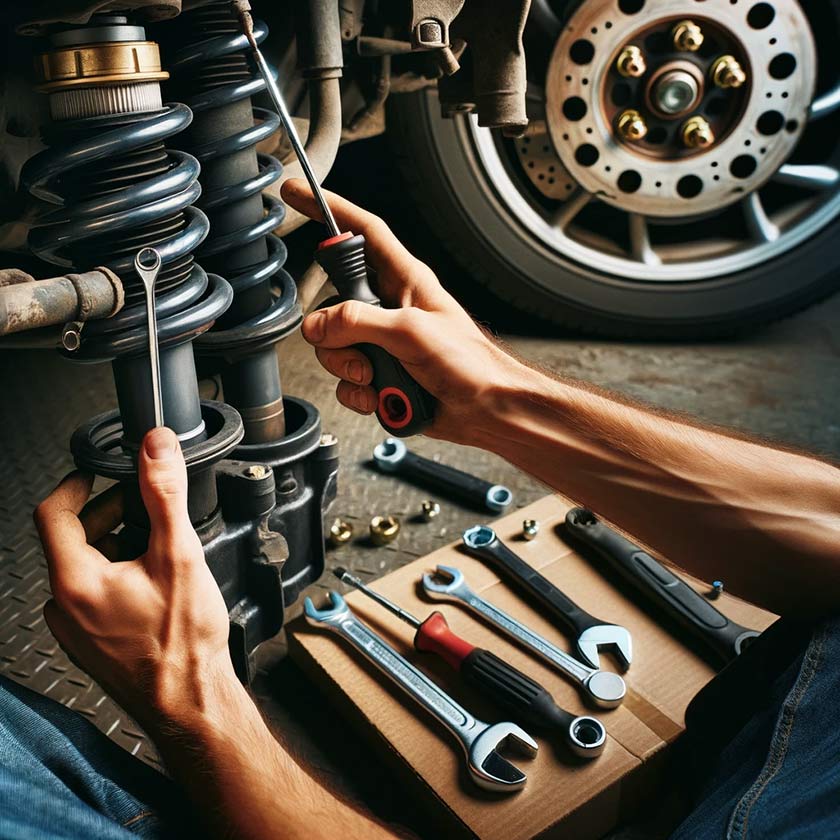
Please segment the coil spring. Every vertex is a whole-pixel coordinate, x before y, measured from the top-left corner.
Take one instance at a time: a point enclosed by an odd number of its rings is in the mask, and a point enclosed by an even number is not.
[[[126,293],[126,307],[112,319],[87,324],[84,341],[76,356],[101,361],[145,348],[144,307],[137,305],[142,298],[142,286],[133,269],[134,254],[144,246],[153,246],[160,252],[163,265],[156,287],[160,345],[164,346],[184,342],[207,330],[231,303],[233,293],[224,279],[206,273],[191,256],[206,236],[210,225],[205,214],[192,205],[200,197],[199,164],[193,156],[163,148],[163,141],[184,129],[193,119],[188,107],[175,103],[153,113],[66,121],[52,129],[51,147],[27,161],[21,173],[21,183],[32,195],[58,208],[37,219],[27,241],[32,251],[48,263],[80,271],[105,264],[121,277]]]
[[[224,274],[240,299],[260,286],[265,286],[265,299],[271,303],[237,322],[203,335],[198,348],[207,353],[246,351],[276,340],[298,325],[301,318],[294,281],[283,268],[287,255],[285,244],[272,232],[285,218],[285,207],[282,202],[262,191],[282,177],[282,166],[277,159],[265,153],[256,153],[257,174],[234,183],[221,183],[205,188],[198,205],[214,218],[247,199],[260,196],[263,210],[258,217],[234,229],[221,232],[212,224],[209,236],[197,253],[209,263],[224,262],[214,268]],[[182,14],[185,28],[177,49],[167,54],[167,66],[179,87],[179,93],[196,115],[231,106],[265,90],[264,80],[253,73],[246,58],[247,42],[228,2],[217,2]],[[280,125],[279,117],[272,111],[252,106],[253,124],[233,134],[188,146],[189,150],[201,163],[206,172],[208,165],[247,151],[276,132]],[[255,37],[260,44],[267,37],[268,29],[261,20],[254,21]],[[272,282],[280,288],[280,294],[271,301],[270,286]],[[260,248],[248,250],[251,244]]]

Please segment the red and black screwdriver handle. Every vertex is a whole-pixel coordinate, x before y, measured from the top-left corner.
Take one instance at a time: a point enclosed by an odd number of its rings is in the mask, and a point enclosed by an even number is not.
[[[370,360],[373,370],[372,386],[378,394],[377,419],[390,434],[401,438],[422,432],[434,419],[436,399],[410,376],[401,363],[381,347],[368,343],[355,345]],[[365,238],[361,235],[347,232],[320,242],[315,257],[335,287],[341,300],[356,300],[375,306],[381,306],[379,299],[370,287],[365,256]]]
[[[516,717],[523,723],[546,729],[558,729],[567,731],[574,718],[572,714],[558,706],[547,689],[488,650],[475,647],[451,631],[443,615],[436,610],[418,628],[413,643],[418,650],[436,654],[460,674],[467,683]]]

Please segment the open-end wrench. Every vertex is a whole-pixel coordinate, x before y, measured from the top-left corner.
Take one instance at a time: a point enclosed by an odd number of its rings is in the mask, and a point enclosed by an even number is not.
[[[587,664],[596,669],[600,669],[599,648],[608,648],[613,652],[624,669],[629,668],[632,658],[632,643],[630,634],[624,627],[604,622],[584,611],[564,593],[499,540],[494,530],[487,525],[477,525],[464,532],[462,540],[468,552],[481,559],[489,561],[494,567],[505,572],[541,603],[572,632],[577,651]]]
[[[469,773],[477,785],[494,792],[514,792],[521,789],[527,781],[526,775],[500,754],[500,748],[508,746],[529,757],[536,755],[538,746],[531,736],[514,723],[506,722],[489,725],[477,719],[457,703],[429,678],[409,662],[355,616],[339,593],[331,590],[328,595],[331,605],[325,609],[317,609],[310,598],[305,598],[304,611],[309,624],[331,630],[343,638],[436,718],[457,737],[465,752]]]
[[[155,285],[162,263],[160,255],[156,249],[150,247],[146,247],[136,254],[134,262],[135,271],[143,283],[147,313],[148,337],[155,422],[155,427],[160,427],[164,425],[162,397],[160,382],[160,363],[158,339],[155,294]]]
[[[585,697],[595,706],[606,709],[618,707],[626,693],[626,686],[621,676],[612,672],[594,669],[582,663],[474,592],[468,585],[461,571],[453,567],[438,564],[434,574],[425,574],[422,582],[425,593],[434,600],[461,603],[479,615],[499,630],[516,640],[577,683]]]
[[[586,508],[574,508],[567,513],[565,525],[567,533],[595,552],[661,610],[681,625],[710,650],[725,664],[736,658],[760,633],[731,621],[676,575],[659,563],[647,552],[608,526]]]

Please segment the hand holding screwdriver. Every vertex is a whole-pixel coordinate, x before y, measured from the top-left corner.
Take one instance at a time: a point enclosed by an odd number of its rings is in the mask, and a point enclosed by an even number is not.
[[[414,644],[417,650],[436,654],[463,677],[465,682],[517,717],[525,724],[562,732],[565,743],[576,756],[593,759],[602,753],[606,739],[606,730],[599,720],[590,716],[575,716],[559,707],[547,689],[488,650],[476,647],[451,631],[443,615],[436,610],[423,622],[366,585],[359,579],[342,568],[336,568],[333,573],[342,581],[359,590],[415,629]]]
[[[315,257],[335,287],[341,300],[358,300],[374,306],[380,306],[380,301],[369,285],[363,236],[341,231],[325,198],[279,89],[257,43],[247,0],[234,0],[233,5],[238,15],[260,73],[319,207],[330,236],[320,243]],[[372,386],[378,394],[377,416],[382,426],[394,436],[407,436],[419,433],[433,421],[435,410],[435,399],[409,375],[401,363],[381,347],[371,344],[361,344],[357,348],[370,359],[373,370]]]

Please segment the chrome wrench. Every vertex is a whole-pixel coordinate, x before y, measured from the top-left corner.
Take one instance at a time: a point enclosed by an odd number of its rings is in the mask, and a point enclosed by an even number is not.
[[[155,248],[147,247],[138,252],[134,261],[134,267],[144,286],[147,315],[149,350],[155,423],[155,427],[160,427],[164,425],[161,387],[160,382],[160,363],[157,326],[155,291],[155,285],[162,263],[159,252]]]
[[[632,640],[629,632],[622,626],[604,622],[584,611],[563,592],[503,543],[492,528],[486,525],[477,525],[465,531],[462,538],[464,546],[472,555],[489,562],[497,569],[501,570],[547,608],[550,614],[561,622],[573,635],[578,653],[588,665],[596,669],[600,668],[599,651],[600,647],[607,647],[613,652],[624,670],[630,667],[632,656]]]
[[[595,706],[606,709],[614,708],[620,705],[626,693],[626,685],[621,676],[612,672],[591,668],[551,643],[516,619],[476,594],[468,585],[461,571],[453,567],[438,564],[434,574],[425,574],[422,582],[425,593],[434,600],[461,603],[501,631],[516,640],[577,683],[585,697]],[[442,584],[435,577],[447,579]]]
[[[489,725],[477,719],[457,703],[429,678],[409,662],[379,636],[357,618],[339,593],[331,590],[328,595],[331,605],[325,609],[316,609],[310,597],[305,599],[304,610],[308,624],[330,630],[343,638],[422,706],[456,736],[464,749],[470,775],[480,787],[496,792],[514,792],[520,790],[527,781],[526,775],[501,755],[498,748],[508,745],[528,757],[534,757],[539,746],[527,733],[514,723],[506,722]]]

